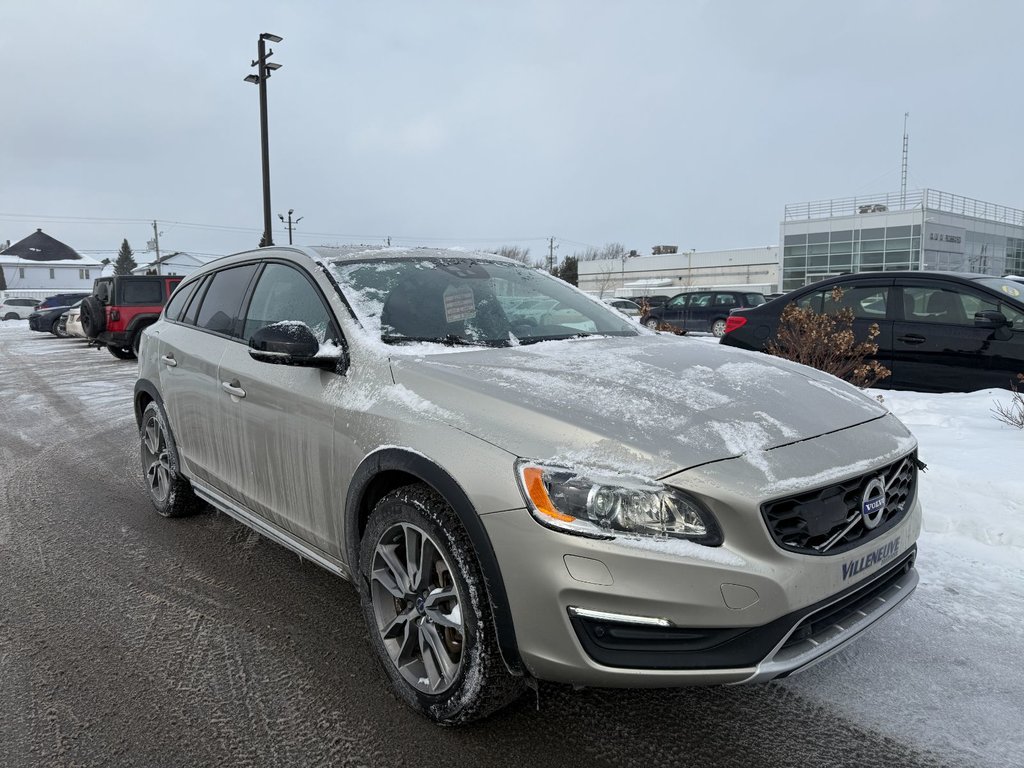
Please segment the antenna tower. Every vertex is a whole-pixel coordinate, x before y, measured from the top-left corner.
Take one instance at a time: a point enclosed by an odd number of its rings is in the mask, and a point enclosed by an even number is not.
[[[909,116],[909,112],[905,112],[904,121],[903,143],[902,154],[901,183],[901,208],[905,208],[906,204],[906,195],[908,168],[908,142],[907,123]]]

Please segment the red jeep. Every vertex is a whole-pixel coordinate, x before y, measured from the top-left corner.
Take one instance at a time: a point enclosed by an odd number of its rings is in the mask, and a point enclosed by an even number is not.
[[[91,341],[104,346],[116,357],[123,359],[134,359],[137,355],[142,330],[157,320],[170,295],[183,278],[182,276],[138,275],[123,275],[95,279],[92,294],[83,300],[81,307],[81,322],[85,333]]]

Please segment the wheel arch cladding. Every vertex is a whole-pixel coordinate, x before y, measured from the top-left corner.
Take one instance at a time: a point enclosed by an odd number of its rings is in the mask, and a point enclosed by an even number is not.
[[[472,542],[483,576],[494,621],[499,648],[505,665],[513,675],[522,675],[524,671],[519,654],[511,612],[499,566],[488,536],[475,508],[463,489],[451,475],[421,454],[399,448],[385,448],[369,454],[356,469],[346,495],[344,521],[346,558],[356,587],[361,592],[367,588],[359,574],[359,544],[371,511],[378,501],[395,488],[417,483],[426,484],[438,492],[451,507]]]
[[[143,413],[149,402],[157,402],[161,409],[163,409],[162,399],[159,394],[156,388],[149,380],[144,379],[140,379],[135,383],[133,399],[134,409],[137,427],[141,429]]]

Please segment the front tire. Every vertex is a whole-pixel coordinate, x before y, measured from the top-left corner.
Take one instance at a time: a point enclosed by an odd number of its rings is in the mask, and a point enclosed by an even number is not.
[[[140,432],[140,456],[149,496],[157,513],[165,517],[178,517],[193,514],[203,505],[195,494],[189,481],[181,474],[179,457],[174,439],[161,406],[155,401],[149,403],[144,410]]]
[[[359,567],[366,586],[359,590],[372,644],[385,674],[401,699],[416,711],[441,725],[455,725],[481,719],[514,701],[523,691],[523,681],[507,672],[498,649],[495,628],[484,581],[470,539],[449,506],[437,492],[422,484],[402,487],[385,496],[374,509],[361,542]]]
[[[652,330],[657,330],[661,322],[656,318],[650,317],[643,320],[642,323],[644,326]]]

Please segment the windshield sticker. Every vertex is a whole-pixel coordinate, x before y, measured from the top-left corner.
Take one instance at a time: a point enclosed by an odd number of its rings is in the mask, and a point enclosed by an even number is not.
[[[446,321],[452,323],[472,318],[476,316],[476,309],[474,293],[471,287],[467,285],[460,286],[450,285],[444,292],[443,297]]]
[[[1003,284],[1000,289],[1005,293],[1011,296],[1016,298],[1021,296],[1021,290],[1016,287],[1008,284]]]

